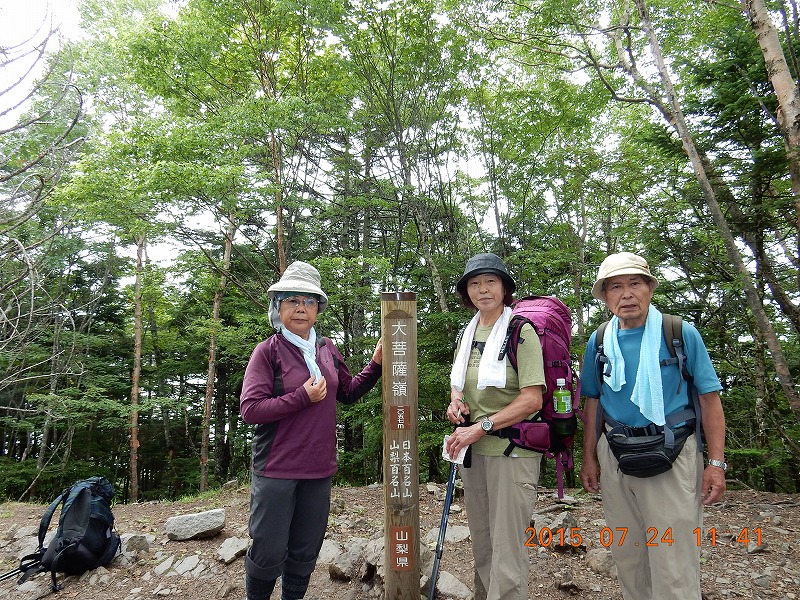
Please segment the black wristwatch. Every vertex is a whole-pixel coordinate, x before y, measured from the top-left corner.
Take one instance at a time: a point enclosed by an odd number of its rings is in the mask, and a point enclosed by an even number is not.
[[[494,424],[492,420],[487,416],[483,416],[481,422],[481,427],[484,431],[488,433],[492,431],[494,426]]]

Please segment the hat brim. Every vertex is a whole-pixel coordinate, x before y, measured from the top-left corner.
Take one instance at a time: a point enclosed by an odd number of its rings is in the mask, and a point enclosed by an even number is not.
[[[311,294],[319,296],[320,300],[318,313],[322,313],[328,305],[328,297],[322,289],[309,283],[300,283],[296,280],[289,280],[287,281],[281,281],[277,282],[268,288],[267,293],[269,299],[272,300],[277,292],[296,292],[299,294]]]
[[[499,276],[503,280],[508,292],[513,294],[516,289],[516,284],[509,274],[497,269],[489,268],[478,268],[480,269],[475,269],[463,275],[456,284],[456,288],[459,293],[466,296],[466,286],[469,279],[484,274],[494,274]]]
[[[640,275],[646,279],[653,282],[653,290],[659,285],[658,279],[638,268],[632,267],[625,267],[608,274],[604,277],[595,281],[592,288],[592,296],[597,299],[604,300],[603,295],[603,285],[606,280],[610,278],[622,275]]]

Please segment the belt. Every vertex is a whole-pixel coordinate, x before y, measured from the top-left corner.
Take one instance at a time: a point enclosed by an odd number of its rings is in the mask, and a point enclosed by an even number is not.
[[[605,423],[605,427],[607,432],[613,429],[621,429],[627,437],[638,437],[658,435],[664,432],[664,426],[652,424],[642,427],[633,427],[622,424],[618,424],[616,427],[612,427],[609,423]],[[676,433],[680,433],[691,426],[688,421],[687,423],[672,430]]]

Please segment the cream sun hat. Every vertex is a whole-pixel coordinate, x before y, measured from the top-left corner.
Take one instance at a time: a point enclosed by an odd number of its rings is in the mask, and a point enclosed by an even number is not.
[[[310,264],[302,261],[296,261],[288,266],[279,280],[268,288],[267,292],[270,303],[269,313],[271,322],[276,328],[280,328],[282,324],[278,315],[278,301],[285,291],[300,295],[310,295],[317,296],[319,300],[318,315],[324,311],[328,303],[328,297],[320,286],[320,275],[317,269]]]
[[[659,282],[651,273],[649,266],[646,260],[640,256],[629,252],[620,252],[608,256],[601,264],[599,268],[597,278],[594,283],[592,289],[592,296],[602,300],[603,285],[606,279],[621,275],[641,275],[653,282],[653,289],[658,286]]]

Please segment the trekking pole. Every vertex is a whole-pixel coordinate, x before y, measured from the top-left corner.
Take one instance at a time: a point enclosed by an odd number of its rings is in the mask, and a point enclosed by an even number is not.
[[[455,463],[451,463],[451,468],[448,481],[443,513],[440,525],[431,578],[429,586],[428,600],[433,600],[435,593],[440,563],[443,551],[443,546],[445,535],[454,488],[457,471],[457,467]]]
[[[439,533],[436,547],[432,573],[429,586],[428,600],[433,600],[434,598],[440,563],[443,551],[443,547],[448,520],[454,492],[455,481],[457,473],[457,466],[455,462],[451,461],[451,467],[447,485],[444,507],[439,529]]]
[[[20,561],[20,565],[16,568],[1,575],[0,576],[0,581],[4,581],[12,578],[18,575],[23,574],[30,568],[39,564],[40,564],[41,555],[37,553],[36,554],[25,556]]]
[[[4,580],[10,579],[19,574],[23,572],[22,571],[19,567],[0,575],[0,581],[6,581]]]

